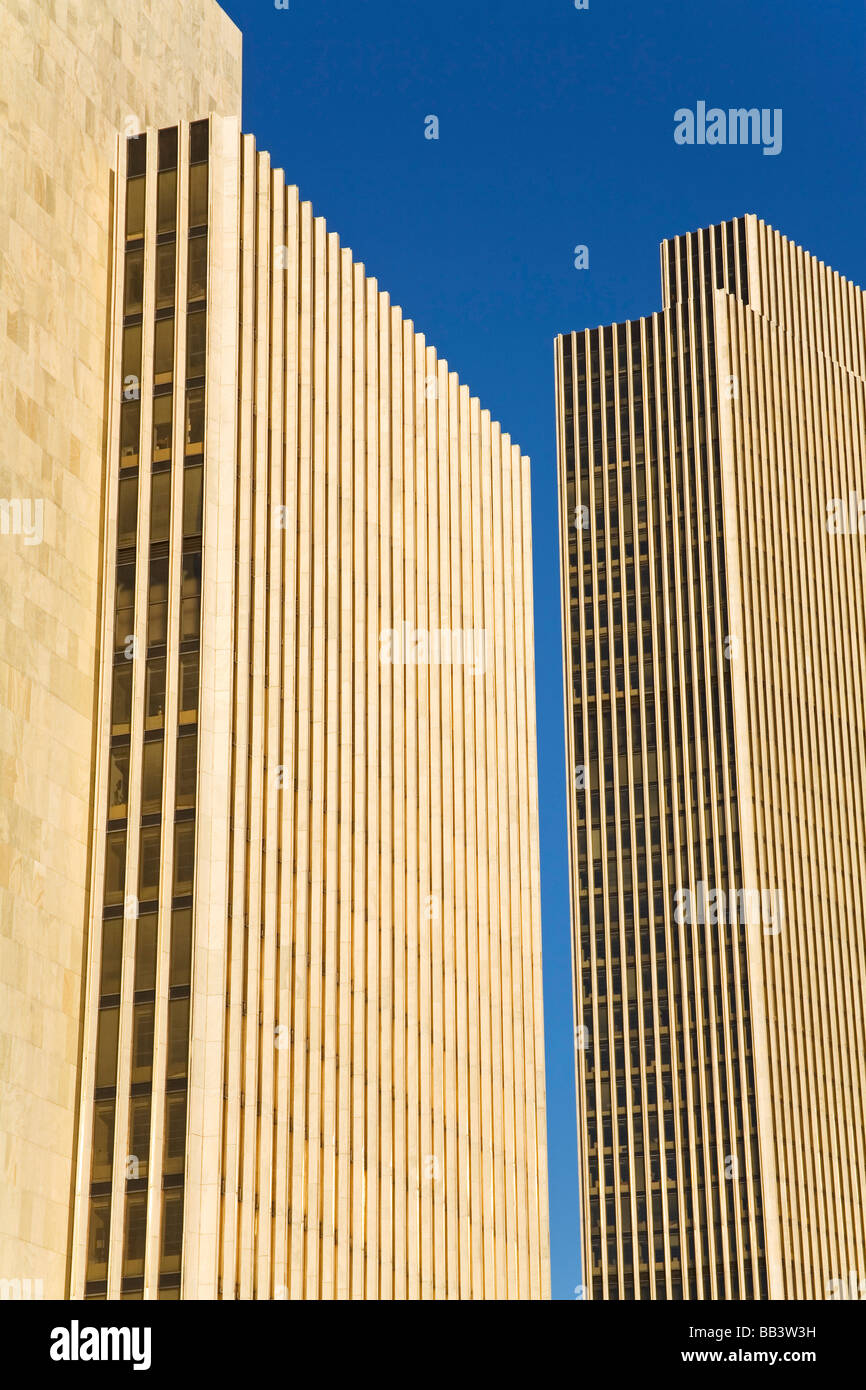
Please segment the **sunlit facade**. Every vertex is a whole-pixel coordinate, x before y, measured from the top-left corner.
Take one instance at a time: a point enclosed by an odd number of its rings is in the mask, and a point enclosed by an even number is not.
[[[549,1296],[529,462],[234,119],[214,117],[119,140],[114,231],[102,625],[93,793],[94,821],[71,1294],[83,1298],[540,1298]]]
[[[866,685],[864,537],[838,520],[866,490],[866,314],[861,290],[749,215],[665,242],[661,249],[663,310],[649,317],[557,338],[556,367],[576,1039],[584,1276],[587,1297],[613,1299],[824,1298],[866,1262],[866,1066],[862,1047],[866,961],[863,691]]]

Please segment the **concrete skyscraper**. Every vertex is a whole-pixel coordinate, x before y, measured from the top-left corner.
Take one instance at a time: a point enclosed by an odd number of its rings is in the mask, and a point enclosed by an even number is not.
[[[826,1298],[866,1263],[866,873],[866,616],[866,304],[861,290],[751,215],[666,241],[661,248],[663,310],[652,316],[557,338],[556,369],[576,1034],[584,1279],[589,1298]]]
[[[240,115],[242,45],[238,30],[212,0],[163,0],[145,7],[122,0],[73,0],[49,6],[18,0],[0,0],[0,50],[5,54],[0,120],[0,767],[0,1278],[30,1282],[48,1297],[62,1296],[68,1280],[69,1230],[78,1098],[82,983],[91,833],[91,793],[105,469],[107,297],[111,259],[111,213],[118,133],[207,114]]]
[[[41,1150],[8,1170],[3,1277],[44,1279],[46,1296],[100,1298],[535,1298],[549,1296],[529,479],[528,460],[238,124],[239,85],[173,97],[169,78],[149,128],[131,137],[112,103],[113,149],[84,201],[101,261],[90,289],[103,323],[88,365],[53,387],[59,416],[73,381],[94,410],[87,493],[65,525],[71,553],[86,528],[93,584],[81,587],[81,689],[49,661],[38,666],[40,699],[80,698],[74,764],[62,763],[81,813],[66,895],[65,974],[56,982],[65,1110],[32,1122]],[[7,1159],[32,1113],[29,1091],[57,1083],[45,1028],[10,1079],[2,1121]],[[2,880],[24,952],[46,950],[44,905],[19,869]],[[189,23],[188,67],[226,38],[227,22],[215,5],[203,4]],[[53,1203],[50,1269],[33,1234],[33,1200]],[[29,818],[65,812],[33,784],[18,787]],[[21,957],[18,1031],[32,1026],[33,971]],[[84,6],[103,34],[112,32],[107,6]],[[166,28],[176,31],[181,7],[166,6]]]

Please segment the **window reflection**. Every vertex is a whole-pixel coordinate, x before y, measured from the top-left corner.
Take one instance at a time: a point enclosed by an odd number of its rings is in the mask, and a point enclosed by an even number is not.
[[[170,382],[173,376],[174,342],[174,318],[164,318],[158,320],[155,325],[154,344],[154,385],[164,385]]]
[[[110,753],[109,766],[109,784],[108,815],[109,819],[122,819],[127,817],[129,778],[129,746],[113,748]]]
[[[106,848],[104,902],[108,906],[119,905],[123,899],[125,876],[126,831],[109,831],[106,836]]]
[[[200,621],[201,571],[201,553],[197,551],[183,554],[181,601],[181,640],[190,640],[198,638]]]
[[[139,898],[143,901],[152,901],[158,898],[160,867],[160,827],[154,826],[143,828],[141,834],[140,853]]]
[[[144,233],[145,205],[145,177],[128,178],[126,188],[126,239],[142,237]]]
[[[167,639],[168,569],[168,558],[160,558],[150,561],[150,576],[148,627],[148,645],[165,643]]]
[[[148,657],[146,673],[145,730],[160,729],[164,723],[165,705],[166,657]]]
[[[187,455],[201,454],[203,450],[204,412],[204,387],[195,387],[187,391],[186,402],[185,451]]]
[[[187,295],[188,301],[193,302],[205,299],[207,282],[207,258],[208,240],[205,236],[190,237],[188,257],[188,286]]]
[[[152,473],[151,488],[150,538],[151,544],[169,540],[171,497],[171,474],[168,470]]]
[[[124,316],[143,313],[143,288],[144,254],[142,249],[135,249],[127,252],[125,258],[124,301]]]
[[[110,1195],[94,1197],[91,1201],[90,1224],[88,1243],[87,1276],[88,1280],[98,1280],[107,1278],[110,1212]]]
[[[120,462],[121,468],[137,466],[139,459],[140,418],[141,412],[139,399],[124,402],[121,407],[120,420]]]
[[[157,184],[157,235],[173,234],[176,230],[177,198],[177,172],[175,168],[158,173]]]
[[[205,312],[197,312],[187,315],[187,356],[186,373],[187,377],[195,377],[202,376],[205,370],[206,348],[206,331],[207,317]]]
[[[112,735],[128,734],[130,730],[132,691],[132,662],[123,661],[113,667],[113,675],[111,729]]]
[[[162,797],[163,763],[163,742],[161,738],[157,740],[145,742],[143,749],[142,792],[142,815],[149,815],[159,813],[161,809]]]
[[[179,722],[184,723],[196,722],[199,691],[199,657],[197,652],[181,654],[179,664]]]
[[[166,394],[154,397],[153,406],[153,463],[167,462],[171,456],[172,402],[171,395]]]
[[[189,227],[206,226],[208,219],[208,166],[205,162],[190,167],[189,184]]]
[[[170,308],[174,306],[176,257],[175,242],[156,247],[156,310]]]

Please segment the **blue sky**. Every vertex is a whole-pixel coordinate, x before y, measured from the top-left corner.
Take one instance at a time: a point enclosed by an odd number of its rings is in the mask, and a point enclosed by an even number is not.
[[[735,0],[711,7],[689,0],[642,3],[596,0],[579,12],[571,0],[290,0],[289,10],[277,10],[271,0],[220,0],[244,34],[244,125],[409,316],[532,459],[550,1204],[554,1298],[570,1299],[580,1276],[567,868],[552,342],[556,333],[640,316],[660,306],[658,243],[663,238],[749,211],[756,214],[862,286],[866,253],[866,9],[861,0]],[[681,147],[674,143],[674,110],[707,106],[782,108],[783,150],[774,158],[753,147]],[[425,140],[425,117],[439,116],[440,140]],[[574,269],[574,246],[589,249],[589,269]]]

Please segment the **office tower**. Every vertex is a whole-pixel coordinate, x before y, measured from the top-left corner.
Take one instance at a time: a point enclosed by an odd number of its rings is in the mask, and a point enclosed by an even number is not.
[[[866,938],[864,802],[866,758],[863,534],[866,323],[863,292],[751,215],[662,243],[663,310],[649,317],[558,338],[556,362],[577,1071],[585,1285],[590,1298],[826,1298],[866,1265],[866,1064],[863,1049]]]
[[[541,1297],[549,1294],[528,461],[380,288],[232,118],[211,117],[120,140],[114,213],[101,633],[94,752],[92,864],[70,1293],[88,1298],[318,1298]]]
[[[23,0],[0,0],[0,49],[4,55],[0,111],[0,776],[0,1277],[16,1288],[61,1298],[66,1287],[78,1074],[81,981],[87,901],[92,747],[101,549],[110,214],[117,133],[207,113],[240,114],[240,34],[212,0],[164,0],[143,6],[123,0],[71,0],[49,5]]]

